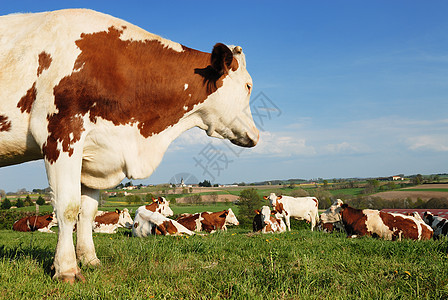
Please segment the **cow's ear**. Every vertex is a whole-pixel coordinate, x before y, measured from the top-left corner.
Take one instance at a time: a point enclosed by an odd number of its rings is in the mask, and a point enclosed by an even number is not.
[[[114,211],[118,214],[120,214],[122,212],[118,209],[117,209]]]
[[[152,198],[153,202],[157,202],[159,200],[155,198],[153,196]]]
[[[260,214],[261,212],[261,211],[257,209],[258,210],[253,211],[257,214]]]
[[[229,212],[227,211],[226,211],[221,215],[219,216],[222,217],[226,217],[227,216]]]
[[[162,197],[158,197],[158,199],[159,203],[163,203],[163,198]]]
[[[281,194],[280,196],[277,197],[277,200],[283,199],[282,198]]]
[[[220,76],[228,72],[233,60],[233,54],[231,50],[225,45],[221,43],[217,43],[214,47],[211,56],[211,65],[213,68],[219,75]]]
[[[268,200],[268,197],[267,196],[263,196],[264,201],[265,200]]]
[[[51,215],[50,215],[45,219],[48,221],[52,221],[53,220],[53,216]]]
[[[277,214],[277,211],[276,210],[272,210],[271,213],[273,215]]]

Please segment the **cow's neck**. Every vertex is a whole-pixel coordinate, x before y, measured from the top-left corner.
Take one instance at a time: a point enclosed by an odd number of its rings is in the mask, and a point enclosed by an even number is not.
[[[187,116],[183,117],[178,123],[166,129],[160,133],[145,139],[142,143],[138,143],[139,151],[141,153],[146,153],[146,155],[141,155],[136,161],[135,157],[129,159],[126,163],[125,176],[131,179],[142,179],[150,176],[158,166],[162,160],[163,156],[171,143],[185,131],[194,127],[204,127],[200,117],[194,113],[192,113]]]

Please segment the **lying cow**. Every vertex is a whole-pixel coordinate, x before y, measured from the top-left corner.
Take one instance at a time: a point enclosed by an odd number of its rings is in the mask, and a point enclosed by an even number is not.
[[[227,226],[232,225],[240,225],[234,213],[230,207],[228,210],[217,212],[205,212],[193,214],[184,214],[178,217],[176,221],[193,231],[205,231],[209,233],[213,233],[217,230],[227,230]]]
[[[414,212],[409,214],[407,214],[413,217],[417,222],[418,225],[421,226],[421,232],[422,240],[428,240],[432,238],[434,234],[434,231],[432,227],[425,223],[425,222],[421,217],[419,213],[418,212]]]
[[[313,230],[319,220],[318,209],[318,199],[314,197],[296,197],[298,198],[287,196],[276,196],[275,193],[271,193],[269,197],[264,196],[264,200],[269,200],[270,204],[273,208],[276,211],[284,217],[288,230],[290,232],[290,216],[298,220],[305,220],[311,224],[311,230]]]
[[[448,234],[448,220],[439,216],[435,216],[430,212],[428,211],[424,213],[423,221],[433,229],[435,239],[439,238],[441,236],[447,236]]]
[[[35,216],[27,217],[20,219],[13,224],[13,230],[17,231],[26,232],[36,231],[48,233],[54,233],[50,228],[57,225],[58,223],[54,213],[42,216]]]
[[[116,209],[115,211],[111,212],[98,211],[93,223],[93,232],[100,233],[110,233],[108,234],[116,233],[116,230],[120,227],[124,227],[130,229],[132,228],[133,221],[131,217],[127,208],[125,208],[122,210]]]
[[[256,215],[253,221],[253,231],[256,232],[267,233],[282,232],[286,231],[286,226],[282,218],[275,217],[277,212],[272,210],[267,206],[263,206],[261,210],[255,210]]]
[[[190,128],[199,127],[209,136],[230,140],[233,144],[244,147],[254,147],[259,139],[259,132],[254,123],[249,107],[253,83],[247,70],[245,56],[241,47],[217,43],[210,53],[198,51],[148,32],[128,22],[87,9],[68,9],[51,12],[6,15],[0,18],[1,41],[0,46],[0,167],[43,159],[47,173],[55,213],[59,223],[58,238],[54,259],[54,278],[73,283],[76,279],[84,280],[77,262],[96,267],[100,262],[96,254],[92,234],[92,221],[96,214],[100,190],[118,185],[124,178],[139,179],[148,177],[156,170],[169,146],[177,137]],[[72,234],[74,223],[77,223],[76,252]]]
[[[138,208],[139,211],[146,210],[159,213],[166,217],[173,216],[173,212],[169,205],[170,204],[168,200],[165,200],[167,199],[163,197],[160,197],[156,198],[152,198],[153,202],[150,204],[142,206]]]
[[[383,212],[381,211],[369,209],[356,209],[345,204],[337,208],[341,215],[342,221],[348,236],[362,236],[366,235],[374,237],[382,238],[386,240],[401,240],[402,238],[406,238],[416,240],[428,239],[427,235],[422,235],[422,230],[417,220],[413,217],[400,214]]]
[[[337,208],[341,206],[343,204],[343,200],[338,199],[334,201],[334,202],[328,209],[319,216],[320,218],[319,226],[318,226],[322,231],[327,232],[333,232],[334,230],[339,231],[343,231],[344,229],[341,218],[340,214],[337,212]]]
[[[141,209],[141,206],[137,211],[134,219],[134,223],[132,228],[133,236],[140,237],[146,237],[150,235],[179,235],[184,234],[191,235],[196,234],[176,221],[170,219],[158,212],[154,212],[150,210],[145,209]]]

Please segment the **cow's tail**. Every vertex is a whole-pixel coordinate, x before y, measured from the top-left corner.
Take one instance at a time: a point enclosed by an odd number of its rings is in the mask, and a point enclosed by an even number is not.
[[[316,218],[316,224],[319,224],[320,220],[318,209],[319,202],[317,198],[314,198],[314,199],[316,203],[316,209],[317,207],[316,212],[315,220]]]

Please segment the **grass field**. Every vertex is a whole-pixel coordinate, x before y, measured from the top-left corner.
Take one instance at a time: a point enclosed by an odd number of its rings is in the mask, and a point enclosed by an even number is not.
[[[95,269],[82,268],[88,283],[77,283],[72,286],[51,280],[50,272],[57,236],[39,233],[20,233],[7,230],[0,231],[0,298],[6,299],[235,299],[448,299],[448,240],[432,241],[411,241],[391,242],[369,238],[347,239],[343,235],[309,231],[302,223],[295,222],[293,232],[266,235],[248,234],[248,229],[234,228],[211,235],[187,237],[154,236],[144,239],[131,237],[128,230],[122,229],[116,235],[94,234],[97,253],[102,262],[102,267]]]

